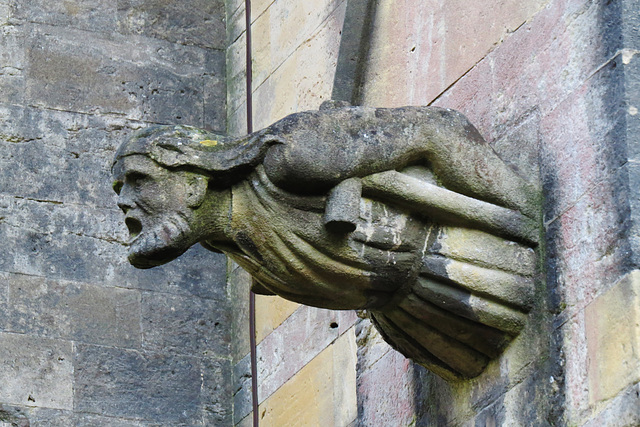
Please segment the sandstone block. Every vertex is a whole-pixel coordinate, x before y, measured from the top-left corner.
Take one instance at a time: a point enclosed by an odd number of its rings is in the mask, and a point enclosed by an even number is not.
[[[638,355],[640,354],[640,273],[635,269],[605,293],[597,297],[585,310],[585,322],[587,329],[587,333],[589,361],[588,369],[589,387],[589,402],[592,404],[615,397],[620,391],[640,380],[640,364]]]

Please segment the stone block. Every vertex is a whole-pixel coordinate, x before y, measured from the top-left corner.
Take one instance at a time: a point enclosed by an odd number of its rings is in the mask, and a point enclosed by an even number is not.
[[[619,86],[610,83],[617,80],[619,74],[617,65],[615,61],[604,66],[578,90],[565,99],[552,113],[544,117],[541,123],[542,153],[542,173],[543,186],[548,202],[545,211],[545,221],[549,221],[572,206],[583,194],[595,185],[611,179],[612,172],[616,180],[615,172],[626,162],[624,140],[621,136],[625,115],[620,113]]]
[[[457,1],[443,3],[435,1],[396,0],[379,4],[376,11],[375,32],[371,41],[371,60],[367,72],[365,91],[365,100],[368,105],[392,107],[406,105],[424,105],[428,104],[466,73],[471,70],[499,44],[547,3],[541,0],[522,2],[512,0],[485,2],[471,5],[467,2]]]
[[[232,421],[233,409],[231,404],[232,388],[232,377],[230,360],[226,358],[206,358],[202,360],[203,378],[203,389],[202,396],[203,426],[232,426]]]
[[[27,58],[27,75],[26,100],[33,105],[68,111],[123,115],[132,119],[163,123],[180,123],[204,127],[203,100],[204,73],[212,74],[222,80],[226,78],[224,70],[206,70],[210,55],[223,57],[225,52],[185,46],[178,48],[173,44],[141,37],[121,36],[105,39],[93,34],[79,31],[50,29],[44,31],[37,26],[31,26],[26,46]]]
[[[4,427],[66,427],[70,425],[74,425],[72,419],[73,419],[72,412],[67,410],[60,410],[45,408],[18,406],[0,405],[0,425]]]
[[[550,3],[500,43],[499,48],[494,49],[463,76],[456,76],[459,80],[437,99],[436,105],[461,110],[490,142],[499,137],[538,109],[542,118],[555,109],[555,114],[560,114],[563,109],[557,109],[558,104],[579,88],[615,54],[617,40],[614,32],[605,32],[602,27],[605,17],[612,13],[609,7],[599,2],[558,2]]]
[[[110,169],[116,145],[142,126],[138,123],[133,124],[121,119],[43,110],[13,106],[0,106],[0,161],[4,185],[0,193],[34,199],[104,207],[113,209],[115,205],[115,194],[110,187],[111,178]],[[18,175],[22,179],[12,179]]]
[[[249,297],[251,280],[251,276],[244,270],[231,261],[229,261],[229,272],[227,282],[232,316],[231,317],[231,357],[234,365],[246,356],[250,351],[249,301]]]
[[[517,171],[518,174],[534,185],[540,186],[540,149],[539,145],[540,141],[540,117],[538,113],[533,113],[522,122],[504,135],[495,140],[492,144],[493,148],[504,161]]]
[[[3,350],[0,354],[0,378],[4,378],[0,385],[0,401],[10,405],[32,406],[72,410],[74,405],[73,396],[73,351],[71,342],[6,333],[0,333],[0,346]]]
[[[15,104],[22,104],[25,86],[24,70],[25,72],[24,52],[22,48],[22,44],[24,40],[24,34],[13,26],[0,26],[0,103]],[[0,24],[4,15],[2,4],[0,2]]]
[[[354,311],[334,311],[301,306],[276,329],[262,340],[257,347],[258,370],[259,388],[258,392],[260,403],[268,398],[305,365],[350,328],[357,318]],[[243,418],[251,411],[251,389],[249,357],[248,355],[234,366],[234,390],[237,390],[234,399],[234,422],[238,423]]]
[[[260,425],[273,427],[287,425],[292,422],[298,425],[307,425],[346,426],[357,417],[356,390],[356,379],[355,336],[352,329],[325,349],[307,364],[286,383],[260,405]]]
[[[136,348],[140,347],[141,336],[140,315],[140,295],[138,291],[116,288],[107,288],[100,286],[48,279],[41,277],[18,275],[11,274],[7,278],[9,289],[8,297],[11,307],[5,311],[7,319],[7,331],[25,334],[66,339],[83,342],[123,347]]]
[[[330,16],[336,13],[338,8],[343,9],[340,22],[335,24],[336,30],[331,38],[334,43],[339,41],[337,36],[341,28],[344,15],[345,2],[337,0],[322,0],[314,3],[296,2],[291,3],[279,2],[272,2],[261,15],[255,15],[255,20],[252,25],[253,55],[253,71],[254,87],[258,87],[297,50],[308,42],[327,22]],[[316,57],[314,62],[326,66],[326,61]],[[304,72],[309,76],[314,74],[311,70],[303,68]],[[319,49],[314,51],[316,55],[324,51]],[[263,2],[264,5],[271,2]],[[262,8],[258,4],[256,8]],[[296,31],[290,31],[293,27]]]
[[[9,281],[10,274],[0,271],[0,313],[8,313],[9,309],[8,308]],[[8,323],[8,315],[4,315],[0,317],[0,331],[6,331]]]
[[[258,80],[254,85],[254,128],[267,126],[289,114],[299,111],[317,109],[322,102],[331,98],[335,73],[335,66],[339,52],[340,45],[338,35],[341,29],[347,5],[343,2],[335,10],[321,25],[314,34],[276,69],[258,87]],[[256,58],[256,62],[261,60]]]
[[[14,2],[12,9],[14,19],[27,22],[45,24],[55,26],[76,28],[96,32],[114,32],[117,28],[116,2],[107,2],[100,0],[53,2],[42,0],[35,0],[26,2]]]
[[[556,292],[561,298],[561,304],[567,311],[568,316],[583,309],[597,294],[608,287],[626,272],[629,254],[626,232],[628,227],[624,201],[625,194],[613,183],[605,182],[589,190],[570,208],[565,213],[548,225],[546,232],[550,240],[549,256],[553,257],[553,272],[558,275]]]
[[[226,305],[214,300],[152,292],[143,292],[142,297],[142,325],[143,347],[149,350],[202,357],[206,356],[225,355],[229,354],[230,336],[230,322],[229,313]]]
[[[93,427],[97,426],[120,427],[161,427],[162,423],[156,423],[145,421],[137,421],[132,419],[108,417],[95,414],[85,413],[74,413],[72,417],[65,426],[73,425],[75,427]]]
[[[266,336],[272,332],[296,310],[301,305],[278,297],[256,295],[256,342],[261,342]]]
[[[634,384],[640,380],[640,308],[640,272],[635,269],[605,293],[598,296],[585,310],[585,322],[587,335],[589,402],[593,404],[613,398],[628,386]]]
[[[379,359],[373,362],[369,367],[362,370],[360,356],[357,381],[358,405],[359,409],[358,420],[364,425],[403,425],[410,425],[415,415],[415,384],[412,380],[414,367],[412,362],[396,351],[388,351]]]
[[[243,33],[228,47],[226,55],[227,69],[227,98],[228,102],[227,115],[233,115],[240,110],[242,111],[246,110],[246,35]],[[237,129],[228,124],[230,131],[238,132],[246,134],[246,118],[241,127]]]
[[[238,40],[238,39],[246,30],[245,2],[240,0],[226,1],[227,30],[227,46],[231,45]],[[254,19],[255,16],[251,15]],[[253,9],[253,2],[252,7]]]
[[[583,425],[585,427],[598,427],[602,426],[613,427],[626,427],[640,425],[640,385],[636,384],[629,387],[607,403],[606,407],[586,421]]]
[[[407,105],[426,105],[446,87],[444,70],[446,24],[441,2],[433,0],[423,1],[395,0],[377,4],[373,26],[374,31],[369,41],[369,60],[365,69],[363,96],[363,104],[379,107],[397,107]]]
[[[123,418],[167,425],[202,425],[204,399],[210,399],[210,393],[203,393],[203,377],[205,373],[202,359],[192,357],[151,353],[143,353],[138,351],[86,345],[76,345],[74,369],[74,408],[76,412],[87,412],[109,417]]]
[[[197,0],[186,3],[178,0],[155,1],[147,0],[118,0],[117,7],[118,29],[123,34],[131,34],[142,35],[184,45],[192,45],[221,50],[225,49],[225,5],[223,0]]]

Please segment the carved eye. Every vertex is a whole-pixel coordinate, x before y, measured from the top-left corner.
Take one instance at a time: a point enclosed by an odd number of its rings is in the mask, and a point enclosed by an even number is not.
[[[112,183],[112,187],[116,194],[119,195],[121,191],[123,184],[123,182],[117,180]]]
[[[149,176],[143,173],[142,173],[135,171],[130,171],[132,172],[128,172],[125,176],[125,181],[130,184],[134,186],[140,185],[139,184],[143,181],[150,177]]]

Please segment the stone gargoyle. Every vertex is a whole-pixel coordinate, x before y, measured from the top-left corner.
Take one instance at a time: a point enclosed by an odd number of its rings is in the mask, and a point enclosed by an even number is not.
[[[148,268],[171,261],[197,242],[211,250],[225,253],[253,276],[253,292],[280,296],[303,304],[330,309],[365,309],[385,340],[401,353],[446,379],[476,377],[523,328],[533,300],[536,266],[535,250],[539,234],[539,191],[507,166],[459,112],[433,107],[409,107],[390,109],[342,106],[328,102],[318,110],[293,114],[266,128],[241,138],[226,137],[184,126],[147,127],[120,146],[113,165],[114,187],[130,233],[128,260],[137,268]]]

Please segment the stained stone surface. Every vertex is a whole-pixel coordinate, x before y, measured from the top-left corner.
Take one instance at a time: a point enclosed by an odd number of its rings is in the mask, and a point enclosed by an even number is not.
[[[63,1],[0,0],[0,241],[0,424],[39,426],[223,426],[231,424],[229,348],[231,322],[226,293],[226,259],[197,247],[174,265],[142,273],[127,264],[124,243],[126,231],[114,202],[109,169],[115,148],[124,137],[151,124],[188,123],[225,132],[226,122],[224,9],[221,1]]]

